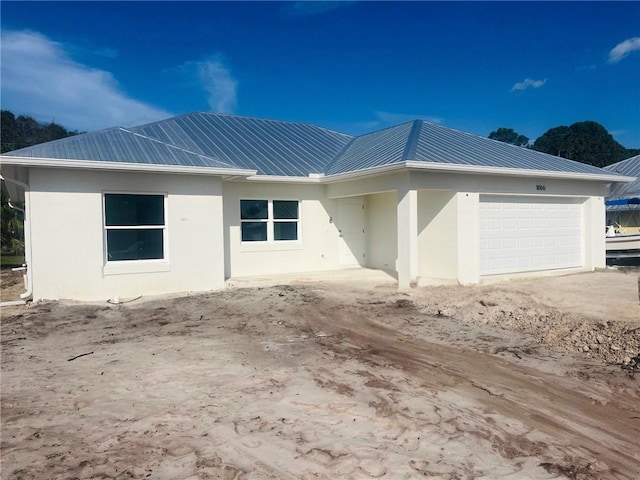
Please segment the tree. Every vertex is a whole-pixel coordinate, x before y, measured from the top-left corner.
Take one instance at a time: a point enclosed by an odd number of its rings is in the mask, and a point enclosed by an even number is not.
[[[0,223],[0,235],[1,249],[3,253],[10,252],[11,255],[24,255],[24,236],[22,212],[17,211],[9,206],[8,197],[5,193],[4,183],[0,189],[1,210]]]
[[[20,115],[16,117],[11,111],[5,110],[1,110],[1,152],[3,153],[37,144],[59,139],[78,134],[78,131],[70,131],[60,125],[53,122],[49,123],[42,123],[27,115]]]
[[[607,130],[599,123],[592,121],[584,121],[575,123],[569,126],[561,126],[550,129],[535,141],[532,148],[538,151],[589,164],[599,167],[607,166],[634,155],[635,150],[627,149],[617,142]]]
[[[529,138],[514,131],[513,129],[501,127],[496,130],[490,133],[488,138],[506,143],[512,144],[518,146],[528,146],[529,142]]]

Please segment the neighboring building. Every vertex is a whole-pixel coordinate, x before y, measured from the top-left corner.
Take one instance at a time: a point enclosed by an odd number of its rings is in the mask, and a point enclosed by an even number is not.
[[[208,113],[193,113],[134,128],[116,128],[80,135],[11,152],[0,157],[2,173],[15,200],[24,188],[26,243],[30,293],[34,299],[70,298],[88,300],[224,288],[226,278],[291,272],[318,271],[358,265],[395,272],[400,289],[415,283],[478,283],[484,276],[563,269],[588,270],[605,266],[604,198],[609,182],[630,180],[601,169],[418,120],[355,137],[311,125]]]
[[[619,233],[627,234],[640,233],[640,155],[638,155],[605,167],[606,170],[618,174],[630,177],[634,177],[634,181],[628,183],[615,185],[611,190],[606,198],[606,222],[607,226],[612,226]]]

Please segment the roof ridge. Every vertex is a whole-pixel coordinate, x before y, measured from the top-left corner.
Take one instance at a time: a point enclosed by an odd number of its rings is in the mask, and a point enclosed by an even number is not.
[[[324,169],[323,173],[327,173],[330,169],[332,167],[339,161],[342,156],[350,147],[360,136],[355,136],[351,138],[351,139],[335,156],[330,162],[328,162]]]
[[[352,139],[358,137],[332,129],[308,122],[302,122],[290,120],[285,120],[273,119],[249,115],[242,115],[226,113],[216,112],[197,111],[185,115],[190,115],[194,113],[208,115],[224,117],[239,118],[269,122],[274,123],[280,123],[294,125],[303,125],[311,127],[340,135]]]
[[[396,130],[408,124],[412,124],[412,129],[414,128],[416,120],[400,123],[399,124],[386,127],[370,132],[353,137],[349,143],[343,147],[341,151],[336,155],[334,159],[327,164],[324,170],[325,174],[340,161],[356,141],[370,136],[375,135],[392,130]],[[401,158],[403,161],[404,159],[402,156]]]
[[[238,165],[232,164],[222,160],[206,155],[183,148],[140,133],[132,131],[126,128],[118,127],[130,134],[136,136],[143,138],[152,142],[158,143],[167,147],[171,148],[206,159],[214,161],[230,167],[236,168],[240,168]]]
[[[418,143],[422,127],[422,120],[416,119],[413,123],[412,127],[409,133],[405,149],[401,157],[402,160],[409,160],[414,158],[415,156]]]

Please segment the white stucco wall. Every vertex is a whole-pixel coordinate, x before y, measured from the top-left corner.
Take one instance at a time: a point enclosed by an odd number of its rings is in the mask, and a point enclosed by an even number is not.
[[[326,198],[324,185],[314,184],[299,184],[251,182],[228,182],[223,182],[224,208],[225,255],[226,259],[225,278],[295,272],[316,271],[339,268],[338,200]],[[241,199],[285,200],[300,200],[300,233],[299,240],[295,242],[241,242],[240,221],[240,203]]]
[[[403,268],[397,264],[398,243],[386,242],[389,247],[387,251],[376,249],[374,237],[377,231],[382,233],[385,229],[398,228],[397,214],[400,203],[395,203],[386,191],[402,192],[417,191],[418,239],[417,267],[419,283],[445,283],[453,281],[465,284],[479,282],[479,194],[498,194],[536,197],[573,198],[583,203],[584,270],[590,270],[605,266],[604,237],[602,233],[604,222],[604,196],[606,184],[594,181],[579,181],[554,177],[530,177],[420,171],[409,171],[339,182],[326,186],[329,198],[351,195],[368,195],[370,224],[369,231],[373,238],[369,238],[370,265],[379,268],[388,263],[392,257],[396,259],[396,268]],[[413,278],[411,270],[414,266],[413,262],[406,262],[404,275]],[[381,220],[376,219],[377,210],[387,218]]]
[[[419,245],[418,266],[418,274],[421,283],[440,283],[448,281],[457,281],[457,205],[455,191],[418,190],[418,241]]]
[[[596,182],[431,172],[403,172],[330,184],[269,183],[252,181],[224,181],[208,176],[106,172],[32,168],[29,173],[31,214],[32,259],[31,270],[35,299],[72,298],[82,300],[101,300],[186,291],[200,291],[223,288],[225,278],[336,269],[340,267],[340,197],[363,196],[366,207],[366,266],[395,271],[401,270],[404,283],[418,279],[423,283],[446,282],[474,283],[479,281],[478,238],[479,195],[484,193],[535,196],[572,196],[583,201],[585,270],[605,266],[603,184]],[[167,195],[168,257],[162,261],[106,263],[104,257],[103,192],[162,193]],[[300,200],[300,238],[294,242],[240,242],[240,199]],[[415,249],[399,250],[399,241],[415,234]],[[415,220],[405,218],[409,212],[417,212]],[[545,185],[542,194],[538,185]]]
[[[82,300],[104,300],[118,296],[123,299],[129,297],[187,291],[202,291],[224,287],[224,255],[222,229],[222,186],[219,178],[200,176],[106,172],[32,168],[30,172],[33,295],[35,299],[51,299],[70,298]],[[105,265],[103,230],[103,192],[144,193],[167,193],[167,259],[143,262],[121,262]]]
[[[380,193],[367,196],[367,243],[368,259],[366,263],[368,267],[381,269],[395,271],[398,254],[396,228],[397,230],[397,196],[395,191],[390,192]]]
[[[604,197],[600,196],[586,198],[583,204],[584,240],[584,245],[585,267],[591,270],[599,268],[604,268],[606,265],[606,239],[603,233],[605,224],[606,210],[604,201]]]

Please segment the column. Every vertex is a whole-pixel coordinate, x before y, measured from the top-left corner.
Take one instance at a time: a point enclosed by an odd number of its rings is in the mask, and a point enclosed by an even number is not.
[[[406,289],[410,288],[412,282],[417,281],[418,265],[418,239],[417,210],[418,206],[417,195],[417,190],[405,189],[399,189],[397,192],[397,228],[398,250],[397,264],[398,284],[399,289]]]

